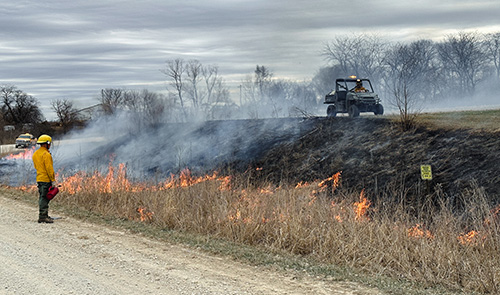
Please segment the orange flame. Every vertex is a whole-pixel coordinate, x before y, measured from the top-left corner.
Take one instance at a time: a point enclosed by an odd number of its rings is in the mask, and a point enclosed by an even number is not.
[[[310,202],[309,200],[308,206],[312,206],[316,201],[317,200],[317,196],[313,194],[312,194],[308,197],[310,197]]]
[[[270,186],[269,186],[265,188],[261,188],[260,191],[261,194],[265,194],[270,195],[274,193],[271,188]]]
[[[230,215],[228,216],[229,220],[234,221],[240,220],[241,218],[241,213],[239,209],[236,209],[236,210],[235,214]]]
[[[467,233],[462,234],[457,237],[459,238],[457,238],[462,245],[471,245],[475,246],[479,245],[480,241],[484,241],[486,238],[486,237],[480,234],[480,232],[473,230],[472,230]]]
[[[355,211],[356,214],[355,219],[359,221],[364,220],[369,220],[369,217],[367,216],[368,208],[370,207],[371,203],[364,195],[364,189],[363,189],[360,194],[360,201],[354,203]]]
[[[32,148],[28,149],[27,149],[23,152],[15,154],[11,154],[4,157],[5,159],[9,160],[13,160],[22,159],[27,160],[32,159],[33,154],[35,151],[35,147],[33,146]]]
[[[189,169],[182,170],[178,178],[172,174],[170,178],[156,186],[147,187],[144,183],[138,183],[132,184],[128,179],[126,165],[122,163],[115,168],[110,161],[107,174],[104,177],[100,172],[95,171],[91,174],[80,171],[70,176],[62,177],[62,187],[68,194],[74,194],[83,191],[84,188],[90,188],[100,193],[110,193],[120,191],[138,192],[147,190],[156,191],[169,189],[179,187],[188,187],[206,181],[220,181],[219,190],[231,190],[231,176],[221,177],[217,177],[216,171],[211,175],[197,177],[193,177]]]
[[[100,193],[111,193],[115,191],[139,191],[143,190],[142,186],[140,185],[133,186],[128,180],[126,175],[127,173],[125,164],[119,164],[117,173],[114,167],[111,162],[108,166],[108,172],[106,176],[101,175],[97,170],[90,174],[80,171],[71,176],[62,177],[61,186],[68,194],[74,194],[82,191],[86,187],[90,187]]]
[[[497,207],[491,210],[491,212],[494,218],[495,217],[500,213],[500,204],[498,205],[497,206]]]
[[[219,186],[219,190],[222,191],[230,191],[232,187],[231,186],[232,177],[231,176],[227,176],[225,177],[221,177],[217,179],[222,183]]]
[[[331,201],[330,205],[330,209],[331,209],[333,214],[335,214],[334,217],[334,218],[337,222],[342,223],[343,221],[343,220],[340,214],[337,213],[337,206],[334,201]],[[340,209],[342,210],[342,206]]]
[[[212,175],[208,175],[196,177],[193,177],[191,172],[188,168],[184,168],[177,179],[175,175],[171,174],[170,179],[164,182],[160,189],[169,189],[175,187],[187,187],[192,186],[196,184],[208,181],[217,180],[222,181],[221,187],[228,188],[230,187],[230,183],[231,177],[217,177],[217,172],[213,172]]]
[[[422,224],[417,224],[411,228],[407,230],[407,233],[409,237],[419,238],[423,238],[434,239],[434,235],[428,230],[426,230]]]
[[[308,187],[310,184],[307,182],[302,182],[302,181],[298,183],[297,184],[295,187],[295,189],[306,187]]]
[[[154,214],[155,213],[148,210],[144,207],[140,207],[137,209],[137,213],[138,211],[140,215],[140,221],[143,222],[147,221],[151,221]]]
[[[341,171],[339,171],[332,176],[328,178],[321,181],[318,185],[320,187],[320,191],[324,191],[328,188],[328,184],[331,183],[331,188],[333,193],[336,189],[337,189],[340,183]]]
[[[22,185],[16,188],[18,189],[25,192],[31,192],[29,193],[37,191],[37,186],[33,184],[34,185]]]
[[[498,206],[496,207],[490,211],[491,213],[491,218],[486,218],[484,222],[485,225],[487,226],[491,225],[491,224],[499,221],[500,205],[496,205]]]

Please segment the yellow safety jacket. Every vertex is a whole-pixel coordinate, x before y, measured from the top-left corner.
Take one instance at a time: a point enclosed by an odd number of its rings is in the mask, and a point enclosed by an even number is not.
[[[39,182],[55,182],[55,175],[53,167],[53,162],[52,157],[49,151],[46,147],[42,146],[37,150],[35,151],[32,157],[35,168],[37,172],[36,181]]]

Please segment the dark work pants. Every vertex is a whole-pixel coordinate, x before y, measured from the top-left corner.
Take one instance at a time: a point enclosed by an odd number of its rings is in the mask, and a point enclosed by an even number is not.
[[[51,186],[51,182],[37,182],[38,189],[39,193],[39,218],[43,218],[48,217],[49,204],[50,200],[47,199],[47,195],[48,191]]]

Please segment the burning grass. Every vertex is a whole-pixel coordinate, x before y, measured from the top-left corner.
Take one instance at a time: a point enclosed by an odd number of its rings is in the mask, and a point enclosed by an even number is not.
[[[428,198],[439,205],[423,206],[418,212],[411,206],[390,201],[394,196],[388,195],[374,205],[366,192],[348,192],[341,188],[341,171],[324,180],[288,186],[252,186],[244,175],[236,177],[222,177],[216,173],[195,178],[187,168],[178,176],[173,175],[159,184],[132,183],[127,179],[125,166],[110,166],[107,176],[96,173],[79,173],[66,177],[60,176],[61,192],[56,201],[62,204],[106,215],[148,223],[163,228],[212,236],[250,245],[255,245],[308,257],[324,264],[333,264],[356,268],[374,274],[383,274],[397,277],[402,276],[428,286],[443,285],[454,289],[498,293],[500,272],[499,207],[492,209],[487,205],[487,198],[479,188],[463,193],[465,208],[458,214],[436,193]]]
[[[6,160],[10,160],[23,159],[25,160],[33,158],[32,157],[32,156],[36,149],[33,145],[32,147],[24,150],[20,150],[15,153],[10,153],[2,157],[3,158]]]

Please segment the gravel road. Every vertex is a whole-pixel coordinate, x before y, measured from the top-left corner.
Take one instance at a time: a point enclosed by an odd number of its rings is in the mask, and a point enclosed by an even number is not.
[[[71,218],[52,211],[51,215],[64,217],[53,224],[37,224],[37,204],[30,205],[0,194],[0,294],[132,294],[341,294],[382,294],[354,283],[342,282],[332,282],[294,273],[274,272],[268,269],[246,265],[227,258],[208,255],[199,251],[150,239],[123,231],[96,225]]]

